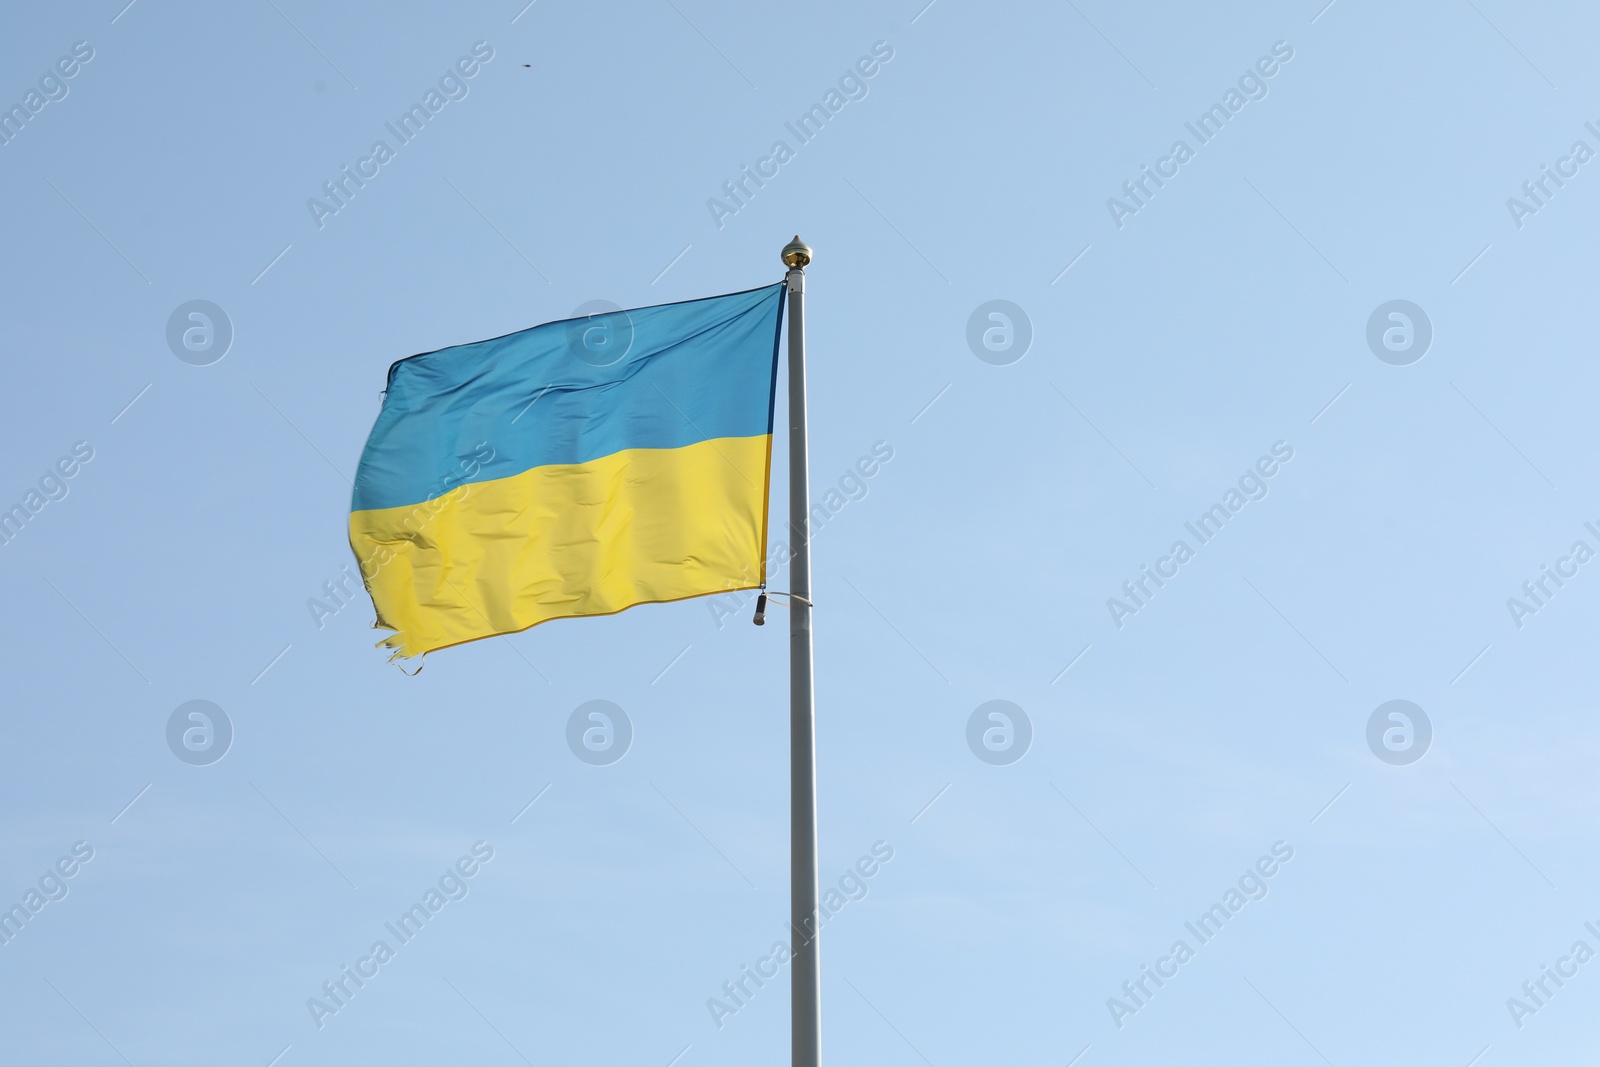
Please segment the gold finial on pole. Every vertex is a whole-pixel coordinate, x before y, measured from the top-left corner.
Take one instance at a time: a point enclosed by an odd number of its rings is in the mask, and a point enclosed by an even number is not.
[[[797,233],[792,241],[783,248],[781,255],[783,263],[791,269],[803,269],[812,261],[812,249],[802,241]]]

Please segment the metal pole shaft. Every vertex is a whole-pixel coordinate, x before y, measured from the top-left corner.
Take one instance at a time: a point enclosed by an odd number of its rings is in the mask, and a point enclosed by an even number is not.
[[[804,361],[804,269],[796,268],[787,272],[788,340],[790,530],[791,648],[790,774],[791,794],[791,925],[793,937],[791,1028],[793,1067],[818,1067],[820,1060],[820,975],[818,945],[818,896],[812,620],[809,551],[809,504],[806,385]]]

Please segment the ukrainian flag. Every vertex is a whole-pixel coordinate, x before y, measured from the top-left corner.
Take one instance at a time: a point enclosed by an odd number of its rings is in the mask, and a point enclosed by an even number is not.
[[[540,325],[498,338],[413,356],[391,365],[383,405],[363,452],[354,485],[349,537],[377,613],[375,627],[396,631],[381,643],[405,658],[474,639],[516,632],[555,618],[615,613],[636,605],[757,587],[764,582],[774,393],[784,284],[734,294]]]

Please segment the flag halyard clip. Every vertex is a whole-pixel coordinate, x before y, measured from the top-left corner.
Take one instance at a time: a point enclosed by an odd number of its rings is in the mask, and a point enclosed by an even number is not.
[[[797,601],[808,607],[814,607],[814,603],[807,598],[797,594],[775,591],[769,594],[764,584],[758,597],[753,621],[754,625],[761,626],[765,624],[766,609],[769,597],[787,597],[791,601]],[[773,600],[777,604],[787,607],[791,605],[781,600]]]

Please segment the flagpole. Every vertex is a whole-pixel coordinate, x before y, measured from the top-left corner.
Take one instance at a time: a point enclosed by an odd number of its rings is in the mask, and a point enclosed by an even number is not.
[[[790,724],[791,846],[790,912],[793,934],[791,1026],[792,1067],[818,1067],[820,1060],[820,975],[818,945],[818,876],[816,811],[815,722],[808,515],[809,505],[806,386],[804,359],[804,267],[810,263],[812,250],[796,237],[781,252],[787,268],[789,405],[791,692]]]

